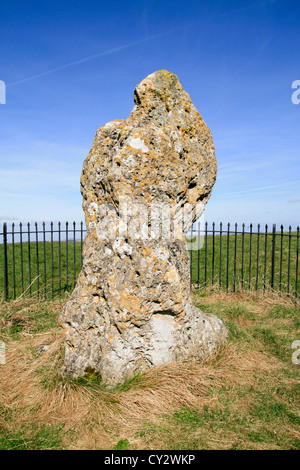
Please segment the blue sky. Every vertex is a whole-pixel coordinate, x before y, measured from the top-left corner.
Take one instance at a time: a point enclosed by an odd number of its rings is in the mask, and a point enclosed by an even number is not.
[[[166,69],[175,73],[212,132],[215,145],[218,165],[218,177],[204,216],[208,222],[238,223],[299,225],[300,193],[300,104],[292,103],[292,83],[300,78],[299,48],[300,44],[300,3],[294,0],[205,1],[187,0],[93,1],[58,1],[9,0],[0,2],[0,79],[6,83],[6,104],[0,104],[0,221],[83,221],[79,180],[83,161],[91,148],[96,129],[109,120],[127,118],[133,106],[133,89],[139,81],[158,69]]]

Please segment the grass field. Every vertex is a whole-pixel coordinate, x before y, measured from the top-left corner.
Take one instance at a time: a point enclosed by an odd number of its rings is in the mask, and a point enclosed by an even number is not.
[[[206,294],[193,291],[194,303],[204,311],[217,314],[226,324],[229,331],[229,342],[218,355],[205,363],[187,362],[181,365],[175,363],[157,367],[112,390],[107,390],[96,375],[77,380],[62,379],[59,372],[63,359],[63,336],[56,320],[66,299],[38,300],[26,297],[13,301],[0,303],[0,339],[5,343],[6,363],[0,365],[0,449],[190,449],[300,449],[299,376],[299,365],[292,362],[292,342],[300,339],[300,310],[289,297],[273,293],[238,292],[228,294],[211,288]]]
[[[241,287],[246,290],[269,290],[271,286],[272,268],[272,233],[267,236],[262,232],[259,237],[254,232],[251,237],[247,232],[244,237],[240,234],[222,235],[208,236],[200,250],[194,249],[190,251],[192,271],[192,284],[198,287],[217,285],[228,291],[237,290]],[[25,290],[27,294],[37,293],[53,297],[72,291],[81,268],[81,258],[82,242],[70,241],[54,242],[47,242],[15,244],[8,243],[7,248],[9,298],[18,298]],[[276,235],[274,263],[274,289],[294,295],[299,292],[300,287],[299,264],[299,238],[292,232],[290,237],[286,232],[281,238],[281,234]],[[0,290],[4,290],[3,255],[2,244],[0,252]],[[196,237],[191,245],[196,249],[199,245]]]

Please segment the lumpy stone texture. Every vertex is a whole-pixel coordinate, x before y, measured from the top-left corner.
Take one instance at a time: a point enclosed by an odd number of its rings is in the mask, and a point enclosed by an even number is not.
[[[190,289],[190,267],[185,232],[201,214],[213,188],[217,168],[212,135],[187,93],[183,89],[176,75],[163,69],[148,76],[137,85],[134,91],[134,107],[128,119],[108,122],[97,130],[92,148],[83,165],[81,187],[87,230],[83,253],[83,266],[73,293],[59,316],[65,335],[65,356],[62,374],[78,377],[91,370],[100,373],[105,384],[113,386],[156,365],[172,361],[182,361],[192,358],[202,360],[215,353],[226,340],[228,331],[217,316],[203,313],[192,304]]]

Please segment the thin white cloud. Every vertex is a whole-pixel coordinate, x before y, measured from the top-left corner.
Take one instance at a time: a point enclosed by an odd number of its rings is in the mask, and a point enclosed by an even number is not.
[[[155,35],[142,39],[128,43],[127,44],[103,51],[96,54],[91,55],[75,61],[69,62],[60,66],[38,74],[7,84],[6,87],[14,86],[22,83],[36,79],[41,77],[46,76],[61,70],[77,65],[105,56],[112,54],[131,47],[157,38],[169,34],[167,32]]]
[[[222,191],[222,198],[228,197],[232,198],[236,197],[240,198],[240,196],[247,195],[251,197],[253,194],[258,195],[262,199],[268,195],[272,195],[277,196],[281,194],[287,194],[288,190],[294,187],[298,188],[299,181],[295,181],[293,182],[285,183],[285,189],[279,189],[281,188],[280,184],[255,187],[248,189],[232,192],[227,193]]]

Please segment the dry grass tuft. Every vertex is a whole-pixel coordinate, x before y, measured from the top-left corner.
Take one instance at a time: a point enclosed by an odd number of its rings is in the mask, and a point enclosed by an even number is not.
[[[120,439],[128,440],[132,449],[200,448],[231,448],[233,444],[251,448],[278,448],[279,444],[255,441],[254,437],[241,439],[236,428],[237,416],[245,416],[245,421],[257,404],[249,391],[255,391],[255,397],[263,390],[274,389],[280,383],[292,389],[296,380],[282,376],[282,370],[286,365],[281,358],[260,347],[255,342],[230,340],[217,356],[204,363],[191,362],[182,364],[174,363],[159,366],[136,378],[122,388],[110,391],[100,383],[74,381],[61,378],[60,373],[64,353],[62,332],[58,327],[36,332],[32,332],[32,314],[46,308],[48,313],[57,317],[65,301],[60,300],[46,304],[42,301],[22,299],[5,306],[1,324],[6,342],[6,364],[0,367],[0,404],[4,411],[0,416],[0,436],[2,427],[7,433],[25,429],[30,421],[38,426],[63,425],[62,447],[70,449],[102,449],[113,448]],[[216,292],[200,300],[208,306],[236,304],[249,306],[247,312],[256,310],[260,316],[263,312],[261,301],[240,293],[227,295],[221,292]],[[24,326],[16,338],[8,335],[9,325],[17,318],[21,318]],[[254,423],[249,419],[246,426],[251,426],[251,436],[259,436],[266,424],[260,422]],[[282,430],[297,440],[297,429],[283,425]],[[265,297],[264,309],[281,301]],[[228,412],[225,431],[222,414]],[[239,315],[238,320],[239,329],[244,327]],[[219,427],[212,426],[216,420],[221,423]],[[248,332],[249,326],[245,317],[245,328]],[[291,306],[287,298],[284,305]],[[8,412],[10,419],[4,419]],[[181,410],[197,410],[185,412]]]
[[[254,302],[256,308],[262,308],[266,309],[267,306],[279,305],[287,307],[295,307],[296,303],[295,297],[285,292],[275,291],[267,287],[265,291],[261,290],[256,291],[254,288],[248,289],[241,289],[238,285],[235,292],[231,291],[226,292],[220,288],[218,284],[214,284],[205,288],[205,291],[196,289],[193,292],[194,297],[198,298],[199,294],[203,292],[206,302],[214,303],[218,301],[228,303],[232,302],[236,303],[245,302],[249,304]]]

